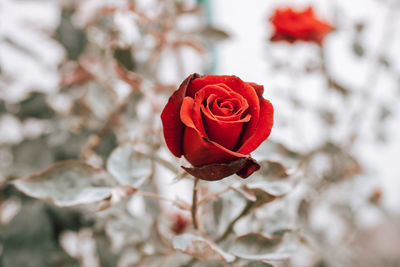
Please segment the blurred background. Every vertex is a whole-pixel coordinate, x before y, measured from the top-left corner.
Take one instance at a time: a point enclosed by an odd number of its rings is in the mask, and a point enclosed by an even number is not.
[[[242,1],[236,0],[84,0],[0,0],[0,267],[35,266],[346,266],[400,266],[400,166],[399,162],[400,136],[400,41],[399,0]],[[160,114],[170,95],[187,76],[195,72],[202,74],[235,75],[246,81],[265,85],[264,97],[275,106],[275,122],[271,136],[252,154],[263,164],[261,172],[245,180],[248,188],[260,180],[269,184],[260,191],[277,201],[265,201],[250,213],[240,215],[240,207],[252,201],[246,194],[237,192],[244,182],[235,176],[213,183],[201,182],[200,193],[207,201],[200,211],[206,235],[238,259],[232,263],[212,263],[191,258],[191,253],[179,251],[172,245],[173,236],[191,231],[190,208],[193,181],[178,166],[189,164],[170,155],[163,140]],[[62,164],[39,175],[44,184],[13,186],[15,181],[47,169],[55,162],[76,159],[110,173],[119,184],[133,186],[140,193],[114,191],[85,198],[62,190],[68,186],[75,193],[76,187],[53,178],[73,168]],[[321,45],[308,42],[270,42],[274,26],[268,21],[276,9],[288,7],[302,11],[311,5],[317,17],[335,27]],[[271,236],[282,229],[293,233],[289,241],[278,246],[254,241],[256,248],[241,244],[241,255],[230,241],[252,231]],[[72,167],[79,170],[71,180],[93,173],[74,162]],[[229,238],[218,239],[234,220]],[[100,203],[102,212],[92,207]]]

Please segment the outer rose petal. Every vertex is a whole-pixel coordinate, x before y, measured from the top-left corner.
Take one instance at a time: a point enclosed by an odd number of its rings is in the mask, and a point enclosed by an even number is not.
[[[261,85],[251,82],[247,82],[247,84],[248,84],[254,88],[259,98],[263,98],[264,88],[264,87],[265,86]]]
[[[247,139],[245,139],[242,145],[237,152],[243,154],[247,154],[251,152],[257,148],[270,134],[273,124],[273,106],[269,101],[264,99],[260,99],[260,104],[261,108],[260,113],[260,119],[256,128],[254,134]]]
[[[200,167],[196,167],[192,168],[182,167],[184,169],[189,173],[194,176],[201,179],[211,181],[219,180],[226,177],[236,173],[243,178],[246,178],[261,167],[259,165],[255,160],[251,158],[240,158],[227,164],[211,164]]]
[[[165,140],[168,147],[171,152],[177,157],[181,157],[182,153],[182,146],[183,130],[184,126],[180,119],[180,112],[181,106],[183,99],[186,95],[188,85],[195,79],[199,78],[200,74],[194,73],[185,79],[180,86],[178,90],[173,93],[163,111],[162,110],[161,118],[163,125],[163,131]]]

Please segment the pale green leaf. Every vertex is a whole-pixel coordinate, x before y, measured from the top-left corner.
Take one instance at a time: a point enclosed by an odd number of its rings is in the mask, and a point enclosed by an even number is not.
[[[19,190],[32,197],[49,201],[60,207],[72,206],[82,204],[87,204],[97,202],[107,198],[111,196],[112,188],[116,184],[111,175],[104,170],[95,168],[85,163],[78,161],[66,161],[56,163],[48,169],[40,173],[16,180],[13,183]]]
[[[199,236],[196,236],[192,234],[185,234],[183,235],[175,236],[173,239],[173,247],[177,250],[196,258],[202,260],[224,262],[231,262],[235,260],[234,256],[230,254],[225,252],[214,243]]]
[[[135,151],[131,143],[127,143],[120,146],[113,151],[108,159],[107,164],[107,169],[115,178],[121,185],[128,185],[132,186],[137,187],[146,179],[150,176],[152,171],[151,166],[151,159]]]
[[[240,258],[249,260],[260,261],[277,261],[284,260],[288,258],[293,254],[294,250],[293,244],[284,241],[285,235],[266,236],[259,233],[250,233],[245,235],[237,237],[232,244],[231,248],[229,250],[230,253]]]

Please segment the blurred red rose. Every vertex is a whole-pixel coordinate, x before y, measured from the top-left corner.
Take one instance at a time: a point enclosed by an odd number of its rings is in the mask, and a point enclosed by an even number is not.
[[[259,168],[258,163],[248,154],[255,149],[269,136],[273,123],[273,105],[262,96],[264,90],[263,86],[252,83],[248,83],[235,76],[225,76],[207,75],[202,77],[197,74],[191,74],[179,87],[170,98],[161,115],[166,143],[171,152],[178,157],[184,156],[195,168],[183,168],[194,176],[204,180],[218,180],[236,173],[241,177],[246,178]]]
[[[317,44],[321,45],[323,40],[326,35],[334,29],[329,23],[320,20],[316,18],[312,8],[310,7],[302,11],[295,11],[291,8],[281,9],[276,10],[270,19],[270,20],[274,27],[274,33],[272,37],[271,36],[271,41],[286,41],[292,43],[299,40],[318,43]]]
[[[181,214],[175,214],[173,218],[173,224],[172,222],[171,228],[172,232],[178,235],[183,233],[191,222],[188,218]]]

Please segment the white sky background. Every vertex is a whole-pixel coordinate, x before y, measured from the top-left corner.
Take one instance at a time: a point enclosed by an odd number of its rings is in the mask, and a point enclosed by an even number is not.
[[[326,97],[323,91],[324,82],[319,76],[296,77],[290,76],[286,73],[278,74],[268,64],[270,57],[289,61],[294,68],[301,66],[302,62],[317,55],[316,46],[311,44],[271,44],[267,42],[272,30],[267,20],[275,8],[287,5],[303,7],[309,4],[313,5],[318,16],[333,23],[338,29],[325,40],[330,73],[339,81],[355,90],[361,89],[370,73],[371,64],[370,55],[374,56],[382,36],[384,18],[388,11],[385,5],[376,0],[316,0],[312,1],[250,0],[213,0],[213,23],[231,34],[232,38],[219,44],[217,48],[218,57],[217,74],[234,74],[245,80],[262,84],[266,87],[265,97],[274,104],[276,121],[271,138],[285,143],[290,147],[305,150],[314,146],[325,132],[314,122],[318,121],[312,113],[297,112],[284,101],[283,95],[295,92],[298,97],[312,106],[318,106],[320,97]],[[15,52],[9,45],[0,42],[0,63],[6,72],[20,74],[20,82],[11,88],[0,88],[0,96],[17,101],[23,94],[23,89],[35,84],[37,89],[47,92],[57,89],[58,79],[55,66],[63,59],[63,52],[58,46],[39,34],[32,34],[31,29],[20,22],[25,21],[31,22],[30,27],[37,27],[50,30],[54,28],[59,18],[59,11],[55,1],[22,1],[0,0],[0,36],[10,33],[22,42],[30,42],[30,48],[39,54],[44,64],[39,65],[28,56]],[[399,85],[384,69],[380,74],[377,85],[373,92],[373,100],[372,107],[364,116],[371,118],[376,115],[376,103],[387,103],[395,113],[386,121],[388,144],[377,143],[373,137],[373,125],[363,124],[363,146],[358,148],[362,161],[370,177],[364,183],[381,185],[385,193],[384,200],[388,207],[394,211],[400,209],[400,167],[398,154],[400,147],[399,129],[400,111],[398,107],[399,95]],[[363,36],[367,57],[361,60],[355,56],[351,50],[351,37],[354,33],[353,24],[359,21],[365,22],[367,27]],[[400,72],[400,22],[396,17],[393,21],[393,43],[386,48],[387,56],[391,60],[393,70]],[[297,116],[293,122],[302,128],[301,141],[297,131],[287,125],[281,125],[278,118],[287,118],[287,116]],[[334,109],[339,100],[337,96],[332,94],[329,104]],[[339,128],[333,137],[338,138],[345,132],[346,128]],[[342,116],[346,117],[347,111],[341,110]]]

